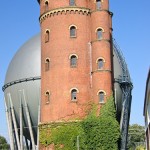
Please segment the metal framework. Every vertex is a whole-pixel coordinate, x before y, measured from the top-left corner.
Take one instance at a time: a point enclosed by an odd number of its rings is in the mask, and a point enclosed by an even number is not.
[[[6,119],[7,118],[8,129],[10,140],[10,146],[11,150],[23,150],[24,148],[28,150],[35,150],[39,147],[38,138],[39,138],[38,135],[36,140],[34,137],[34,132],[33,134],[34,129],[32,128],[38,128],[36,125],[36,127],[32,125],[32,121],[31,118],[30,113],[26,99],[25,91],[23,90],[21,90],[20,93],[20,98],[19,96],[20,102],[19,121],[17,122],[16,116],[11,95],[10,93],[7,94],[8,104],[7,106],[5,100]],[[23,142],[23,132],[25,128],[29,130],[30,138],[31,139],[26,139],[26,137],[24,137],[25,138]],[[27,124],[23,118],[26,116],[27,122]],[[38,115],[38,123],[40,119]],[[35,141],[37,141],[37,145],[36,147]],[[39,111],[40,109],[40,104],[39,106]],[[17,125],[19,125],[19,129],[18,127]]]
[[[121,144],[120,149],[122,150],[126,150],[127,148],[128,131],[129,121],[130,117],[131,103],[132,97],[131,92],[133,87],[130,76],[127,65],[124,58],[122,53],[120,49],[115,40],[113,40],[113,48],[116,54],[118,59],[121,66],[122,71],[122,75],[117,79],[115,79],[115,82],[119,83],[120,86],[122,91],[122,107],[120,123],[121,137]]]

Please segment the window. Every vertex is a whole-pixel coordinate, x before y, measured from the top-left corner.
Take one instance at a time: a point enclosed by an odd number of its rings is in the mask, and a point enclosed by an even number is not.
[[[99,102],[102,103],[104,102],[104,97],[105,95],[103,91],[100,91],[98,95],[99,97]]]
[[[50,34],[49,30],[46,30],[45,37],[45,43],[49,41],[49,38]]]
[[[77,65],[77,57],[74,55],[72,55],[70,59],[70,66],[72,67],[76,67]]]
[[[75,26],[71,26],[70,29],[70,37],[76,37],[76,27]]]
[[[50,101],[50,92],[48,90],[45,94],[45,99],[46,103],[49,103]]]
[[[104,65],[104,60],[102,59],[98,59],[97,64],[98,69],[102,69]]]
[[[96,8],[99,9],[101,8],[101,0],[96,0]]]
[[[97,38],[98,40],[102,39],[102,34],[103,32],[101,28],[97,29]]]
[[[75,4],[75,0],[70,0],[69,4],[70,6],[74,6]]]
[[[45,1],[45,11],[48,11],[48,1]]]
[[[50,67],[50,59],[48,58],[46,58],[45,63],[45,71],[48,71]]]
[[[74,88],[71,92],[71,100],[76,101],[77,99],[77,90],[75,89]]]

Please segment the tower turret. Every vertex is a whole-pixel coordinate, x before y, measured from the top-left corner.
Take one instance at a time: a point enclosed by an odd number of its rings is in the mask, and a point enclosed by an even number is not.
[[[112,66],[113,66],[112,59],[112,35],[111,37],[112,31],[111,18],[112,14],[109,10],[109,2],[108,0],[102,1],[104,0],[96,0],[95,3],[91,1],[91,30],[91,49],[92,61],[91,59],[92,65],[92,69],[91,73],[92,77],[93,100],[97,103],[98,101],[101,103],[105,102],[107,97],[111,94],[113,89],[112,80],[113,69]]]

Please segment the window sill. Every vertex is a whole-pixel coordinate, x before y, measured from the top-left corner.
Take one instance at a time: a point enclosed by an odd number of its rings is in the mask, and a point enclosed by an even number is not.
[[[72,98],[71,102],[76,103],[77,103],[77,100],[73,100]]]
[[[76,36],[70,36],[70,38],[76,38]]]
[[[46,104],[47,105],[51,102],[47,101]]]
[[[105,104],[105,102],[99,102],[99,104]]]
[[[77,66],[75,64],[73,67],[73,65],[69,67],[73,68],[77,68]]]

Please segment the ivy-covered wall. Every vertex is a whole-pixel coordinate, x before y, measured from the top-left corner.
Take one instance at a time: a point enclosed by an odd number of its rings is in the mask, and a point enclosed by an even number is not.
[[[59,122],[52,123],[46,124],[42,124],[39,126],[40,132],[40,144],[42,147],[46,147],[53,146],[53,149],[58,150],[77,150],[78,148],[81,150],[118,150],[118,141],[120,137],[120,131],[119,124],[116,119],[116,113],[113,96],[112,98],[112,95],[103,106],[100,111],[98,116],[97,117],[97,112],[98,108],[96,104],[92,104],[90,110],[88,110],[88,114],[86,118],[85,119],[81,121]]]

